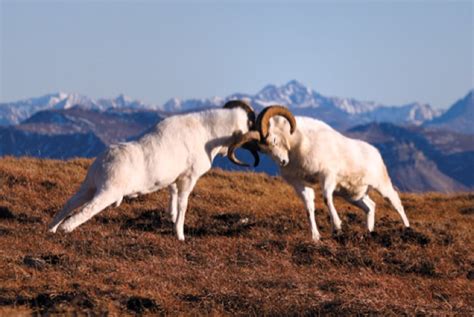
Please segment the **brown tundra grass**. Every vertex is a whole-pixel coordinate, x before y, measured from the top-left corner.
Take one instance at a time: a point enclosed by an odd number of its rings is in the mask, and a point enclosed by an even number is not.
[[[46,225],[78,187],[91,161],[87,160],[56,161],[50,160],[2,158],[0,162],[0,315],[60,314],[117,315],[131,314],[206,315],[392,315],[474,315],[474,229],[474,194],[403,194],[402,199],[413,228],[405,231],[396,212],[378,195],[374,194],[377,205],[375,234],[366,234],[364,213],[338,199],[336,204],[344,224],[342,236],[332,237],[328,214],[322,205],[318,188],[316,218],[323,237],[319,243],[310,242],[310,231],[303,205],[290,188],[279,178],[253,173],[235,173],[213,170],[200,180],[191,197],[185,225],[186,242],[178,242],[167,213],[168,195],[166,190],[123,202],[119,208],[108,208],[70,234],[49,234]]]

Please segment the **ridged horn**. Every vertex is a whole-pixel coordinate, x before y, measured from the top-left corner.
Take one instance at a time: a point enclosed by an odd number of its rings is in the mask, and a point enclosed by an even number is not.
[[[254,110],[249,103],[243,100],[231,100],[226,103],[223,107],[223,108],[228,109],[240,108],[244,109],[247,113],[249,121],[251,122],[251,126],[253,127],[255,125],[256,119],[255,111]]]
[[[285,107],[277,105],[273,105],[275,106],[270,106],[262,110],[258,116],[256,121],[256,125],[259,132],[262,140],[268,136],[269,130],[269,121],[272,117],[277,115],[285,117],[288,121],[290,125],[290,132],[291,134],[295,131],[296,127],[296,121],[292,113]]]

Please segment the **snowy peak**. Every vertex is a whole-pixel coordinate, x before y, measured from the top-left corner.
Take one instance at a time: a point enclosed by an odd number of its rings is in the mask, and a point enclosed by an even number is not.
[[[57,109],[70,108],[78,101],[85,102],[89,98],[73,94],[66,94],[61,92],[57,93],[51,94],[10,103],[0,103],[0,125],[5,125],[16,124],[28,118],[36,112],[48,109]]]
[[[287,83],[279,87],[275,85],[268,85],[263,88],[257,95],[258,96],[267,99],[271,99],[272,97],[276,98],[284,96],[312,96],[312,90],[307,87],[302,83],[295,80],[292,80]]]
[[[291,106],[295,108],[302,108],[306,107],[317,106],[317,102],[314,101],[313,91],[301,83],[295,80],[293,80],[279,87],[275,85],[268,85],[254,96],[255,102],[260,105],[265,106],[272,104],[281,104]]]
[[[334,105],[337,108],[349,114],[353,115],[365,113],[372,111],[379,107],[384,107],[380,105],[373,102],[364,102],[349,98],[341,98],[333,97],[329,99]]]
[[[423,104],[416,102],[410,104],[406,106],[409,110],[408,114],[408,118],[412,121],[418,124],[420,124],[428,120],[431,120],[441,114],[441,111],[437,110],[435,110],[428,104]]]
[[[157,107],[153,105],[149,105],[142,102],[138,100],[135,100],[123,94],[119,94],[116,98],[108,99],[99,99],[96,103],[98,106],[98,108],[104,110],[112,108],[114,109],[125,108],[138,109],[142,110],[149,109],[156,109]]]
[[[361,101],[351,98],[326,97],[309,88],[295,79],[281,86],[271,85],[267,86],[254,96],[254,103],[261,106],[267,106],[273,104],[280,104],[285,105],[299,113],[318,118],[327,118],[332,116],[346,116],[345,120],[351,120],[350,124],[358,124],[373,121],[387,122],[419,125],[428,120],[431,120],[440,114],[429,105],[416,103],[402,106],[387,106],[370,101]]]
[[[96,100],[80,94],[60,92],[58,93],[50,94],[39,97],[8,103],[0,103],[0,125],[6,125],[17,124],[25,120],[30,117],[35,113],[40,111],[52,109],[57,110],[66,109],[70,109],[76,106],[86,109],[103,111],[112,108],[116,109],[121,108],[126,108],[143,110],[148,109],[156,109],[159,107],[152,105],[148,105],[138,100],[134,100],[122,94],[115,98],[105,99],[100,99]]]
[[[173,98],[168,101],[162,106],[159,108],[163,111],[168,112],[185,112],[196,109],[200,109],[218,107],[224,103],[224,99],[219,97],[214,97],[207,99],[191,99],[183,100],[179,98]]]
[[[59,101],[55,104],[54,104],[52,108],[55,109],[69,109],[77,105],[80,105],[85,108],[91,109],[96,107],[96,105],[94,101],[90,98],[89,97],[74,93],[70,94],[63,93],[59,93],[58,95]]]

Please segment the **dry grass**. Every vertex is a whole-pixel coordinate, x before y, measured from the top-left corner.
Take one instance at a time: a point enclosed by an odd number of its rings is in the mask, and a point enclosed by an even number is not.
[[[74,192],[83,178],[90,161],[86,160],[61,161],[5,158],[0,160],[0,315],[63,312],[79,312],[116,315],[141,313],[160,314],[288,315],[343,314],[453,314],[474,315],[473,281],[474,277],[474,195],[405,194],[402,198],[413,229],[404,231],[396,213],[377,194],[376,234],[368,235],[365,231],[365,218],[362,212],[340,200],[335,201],[345,225],[343,236],[331,237],[328,213],[317,198],[317,221],[323,237],[320,243],[312,244],[304,209],[290,188],[279,179],[260,174],[213,171],[200,180],[190,199],[185,230],[187,241],[183,243],[176,239],[166,211],[168,196],[165,191],[126,201],[119,207],[106,210],[70,234],[48,234],[46,228],[51,218]]]

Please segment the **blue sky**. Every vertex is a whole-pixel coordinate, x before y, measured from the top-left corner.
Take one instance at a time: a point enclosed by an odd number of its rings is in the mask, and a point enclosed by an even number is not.
[[[175,2],[153,1],[22,1],[0,0],[1,22],[0,50],[1,58],[0,101],[9,101],[61,91],[82,93],[94,97],[111,97],[122,93],[147,102],[160,104],[172,97],[198,97],[225,96],[235,92],[255,93],[269,83],[281,85],[292,79],[296,79],[325,95],[378,101],[387,104],[402,104],[414,101],[427,102],[436,107],[447,107],[474,87],[473,45],[473,1],[315,1],[311,2],[277,1],[181,1]]]

